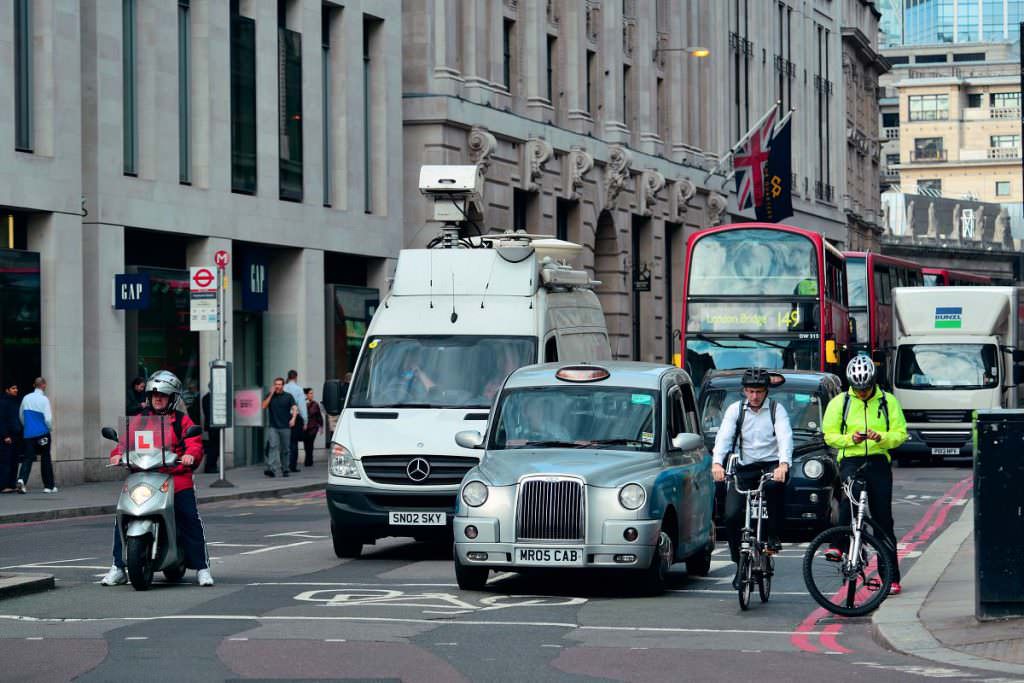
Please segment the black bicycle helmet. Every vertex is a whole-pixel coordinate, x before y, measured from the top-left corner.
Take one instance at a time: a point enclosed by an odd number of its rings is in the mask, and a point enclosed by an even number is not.
[[[756,367],[752,367],[746,369],[742,377],[741,384],[743,387],[762,388],[767,389],[771,383],[770,375],[764,368]]]

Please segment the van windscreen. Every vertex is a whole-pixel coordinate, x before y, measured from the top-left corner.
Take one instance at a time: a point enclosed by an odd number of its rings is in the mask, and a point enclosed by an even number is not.
[[[381,336],[367,338],[352,384],[347,407],[355,408],[489,408],[505,379],[514,369],[536,362],[537,338],[521,336],[510,337],[457,335],[458,336]]]

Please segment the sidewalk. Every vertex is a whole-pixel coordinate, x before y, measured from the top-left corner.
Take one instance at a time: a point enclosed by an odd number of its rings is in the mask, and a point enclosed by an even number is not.
[[[31,488],[27,494],[12,493],[0,495],[0,524],[46,520],[113,513],[121,486],[120,481],[106,481],[63,487],[55,494],[45,494],[41,488]],[[197,497],[200,503],[247,498],[263,498],[324,489],[327,477],[326,466],[326,450],[317,449],[314,467],[303,469],[287,478],[269,478],[263,475],[263,465],[233,468],[226,471],[226,479],[236,486],[232,488],[211,488],[210,484],[218,479],[218,475],[197,472],[195,478]]]
[[[942,533],[920,557],[903,581],[904,591],[899,597],[887,599],[872,618],[872,632],[881,644],[894,650],[951,666],[972,668],[1024,676],[1024,619],[978,623],[974,616],[975,598],[973,507],[972,502],[965,506],[962,516]]]

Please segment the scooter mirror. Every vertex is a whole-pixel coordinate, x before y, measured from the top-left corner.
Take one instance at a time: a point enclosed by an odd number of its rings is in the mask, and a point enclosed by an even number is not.
[[[193,425],[187,429],[184,435],[185,438],[192,438],[201,435],[203,431],[201,427],[197,425]]]
[[[118,434],[113,428],[109,427],[102,427],[101,434],[105,439],[116,442],[118,441]]]

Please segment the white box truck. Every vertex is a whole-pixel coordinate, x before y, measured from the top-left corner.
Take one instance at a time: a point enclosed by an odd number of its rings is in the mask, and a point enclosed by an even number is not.
[[[381,537],[398,536],[428,540],[449,538],[459,484],[465,472],[478,463],[482,451],[463,448],[455,444],[455,433],[469,429],[483,431],[498,389],[511,371],[534,362],[606,360],[612,357],[603,312],[588,273],[567,264],[583,247],[569,242],[514,233],[467,237],[450,223],[430,248],[401,250],[392,286],[370,322],[341,417],[333,434],[327,493],[334,550],[339,557],[353,557]],[[458,188],[471,188],[477,175],[475,167],[424,167],[420,190],[434,196],[436,220],[453,221],[472,210]]]
[[[971,287],[897,288],[893,290],[895,352],[891,370],[893,392],[904,410],[910,439],[893,454],[899,458],[913,458],[939,462],[946,457],[972,457],[972,415],[974,410],[1019,407],[1022,369],[1018,364],[1024,357],[1020,349],[1022,319],[1019,292],[1017,287]]]

